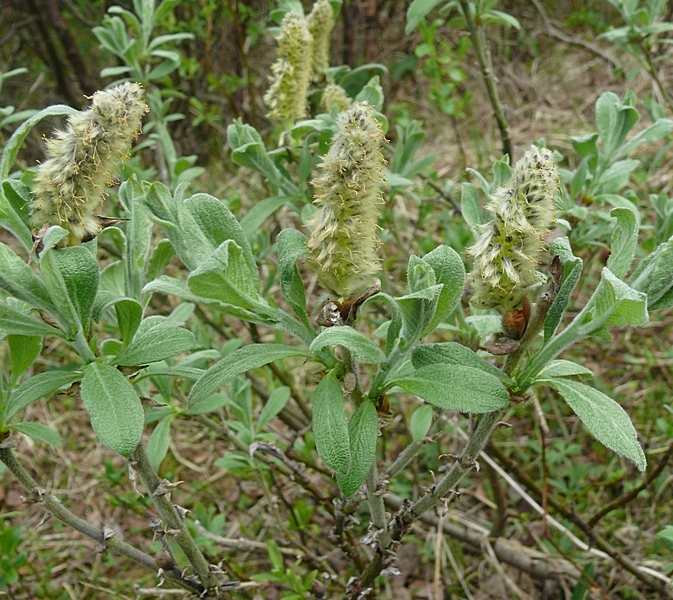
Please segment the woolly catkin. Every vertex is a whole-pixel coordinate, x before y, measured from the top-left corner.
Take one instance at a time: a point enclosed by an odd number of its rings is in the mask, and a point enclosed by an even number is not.
[[[148,109],[142,98],[142,87],[136,83],[125,83],[105,91],[98,91],[93,95],[91,108],[70,116],[64,130],[56,132],[55,136],[47,141],[47,160],[40,165],[33,186],[32,212],[31,223],[37,231],[46,225],[59,225],[70,233],[60,244],[66,246],[78,245],[85,237],[93,237],[101,230],[97,214],[104,200],[107,187],[113,182],[117,171],[117,163],[127,158],[132,142],[141,131],[141,118]]]
[[[515,165],[513,179],[510,187],[497,189],[486,208],[493,216],[493,220],[482,226],[482,235],[467,252],[474,257],[475,269],[471,277],[473,295],[471,301],[473,305],[485,308],[497,308],[503,312],[517,307],[525,298],[529,289],[538,283],[537,265],[540,253],[545,249],[544,236],[554,221],[555,207],[555,196],[560,184],[558,172],[550,150],[532,146]]]
[[[382,192],[384,158],[380,149],[385,137],[380,125],[375,117],[373,108],[365,103],[354,103],[350,109],[339,114],[337,121],[338,128],[330,148],[321,165],[322,175],[313,180],[315,191],[314,202],[319,208],[307,223],[312,232],[307,244],[310,254],[309,263],[317,274],[320,284],[340,300],[356,297],[371,284],[380,268],[378,229],[379,206],[383,203]]]

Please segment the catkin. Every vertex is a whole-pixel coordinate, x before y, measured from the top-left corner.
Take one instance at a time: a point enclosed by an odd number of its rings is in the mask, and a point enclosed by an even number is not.
[[[47,141],[47,159],[39,167],[33,185],[31,207],[31,224],[38,231],[44,226],[59,225],[68,231],[68,236],[61,242],[62,246],[79,245],[83,239],[95,236],[101,228],[97,214],[105,198],[106,190],[115,179],[118,163],[128,156],[132,142],[141,131],[141,119],[148,108],[142,99],[143,91],[138,83],[125,83],[104,91],[98,91],[93,95],[91,107],[69,117],[65,129]]]
[[[310,255],[309,263],[315,271],[322,286],[340,300],[356,297],[372,283],[381,266],[377,251],[379,246],[378,229],[379,206],[383,203],[382,185],[384,160],[381,149],[384,139],[384,134],[371,106],[360,102],[338,115],[336,132],[331,146],[321,165],[322,174],[312,181],[315,191],[314,203],[319,209],[310,219],[308,225],[312,232],[307,244]]]
[[[516,164],[510,187],[497,189],[486,208],[493,215],[493,219],[482,227],[482,234],[468,252],[474,259],[474,271],[471,276],[472,304],[482,308],[496,308],[504,312],[515,308],[523,302],[529,290],[539,282],[537,268],[540,254],[545,248],[544,236],[554,221],[556,194],[560,185],[558,172],[550,150],[532,146]]]

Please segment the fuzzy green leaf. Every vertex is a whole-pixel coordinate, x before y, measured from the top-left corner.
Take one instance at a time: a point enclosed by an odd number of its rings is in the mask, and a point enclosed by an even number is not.
[[[195,384],[189,395],[188,406],[191,409],[217,391],[238,375],[280,359],[292,356],[306,355],[300,349],[278,344],[267,343],[263,344],[252,344],[243,347],[228,355],[210,367]]]
[[[461,189],[461,212],[466,222],[475,234],[478,237],[478,228],[483,222],[483,213],[482,209],[475,186],[467,182],[462,184]]]
[[[243,251],[234,241],[229,240],[224,242],[212,255],[190,274],[188,281],[188,285],[191,291],[200,296],[213,299],[246,309],[253,309],[258,297],[257,280],[251,276]]]
[[[284,409],[290,397],[290,388],[282,386],[273,390],[265,404],[263,409],[257,420],[256,429],[259,432],[277,415]]]
[[[62,336],[61,332],[42,321],[31,316],[4,303],[0,302],[0,335],[5,334],[34,335],[43,335],[48,334]]]
[[[349,350],[355,358],[366,363],[376,364],[384,362],[386,357],[382,350],[370,340],[354,329],[348,326],[336,326],[325,329],[314,339],[309,348],[310,351],[315,354],[327,346],[334,346],[338,345],[343,346]]]
[[[633,462],[641,472],[645,470],[647,464],[645,455],[638,441],[636,431],[628,415],[620,405],[601,392],[581,383],[572,380],[562,379],[548,379],[541,382],[555,388],[598,441],[610,449],[627,458]]]
[[[147,443],[147,453],[150,463],[155,471],[157,471],[166,455],[169,446],[170,436],[170,430],[172,414],[161,419],[154,429]]]
[[[568,238],[558,238],[552,242],[549,253],[553,256],[559,256],[563,269],[561,285],[557,295],[546,317],[544,329],[544,338],[546,343],[552,337],[561,320],[567,306],[571,298],[572,293],[578,281],[582,271],[583,263],[581,259],[573,255]]]
[[[671,238],[657,247],[652,253],[642,260],[631,276],[630,285],[634,288],[647,294],[648,309],[653,310],[667,308],[673,305],[673,236]]]
[[[54,311],[52,302],[45,284],[39,276],[5,244],[0,243],[0,287],[14,297],[24,301],[32,307],[48,311]]]
[[[631,264],[635,255],[638,240],[639,222],[638,214],[627,208],[614,208],[609,213],[618,220],[612,238],[611,254],[608,259],[607,266],[616,277],[624,278],[628,272]]]
[[[589,369],[577,363],[566,360],[554,360],[549,363],[540,371],[539,376],[541,378],[547,379],[559,377],[573,376],[577,375],[584,376],[594,376],[594,373]]]
[[[199,345],[196,338],[189,330],[179,327],[168,325],[161,325],[138,334],[133,341],[116,356],[115,363],[122,366],[138,366],[160,361],[187,351]]]
[[[509,395],[506,388],[496,376],[475,368],[460,365],[442,364],[430,364],[415,370],[411,376],[390,382],[442,409],[464,412],[481,413],[493,411],[506,405],[509,401]]]
[[[437,6],[442,3],[443,0],[413,0],[407,11],[407,23],[405,29],[405,35],[410,35],[418,25],[426,16],[430,12]]]
[[[345,411],[344,395],[340,384],[333,371],[329,371],[322,379],[316,388],[313,399],[313,432],[317,450],[325,465],[330,469],[338,473],[348,473],[351,461],[348,422]]]
[[[464,346],[455,342],[424,344],[418,346],[413,350],[411,359],[414,367],[418,369],[427,365],[438,364],[449,364],[460,365],[477,369],[494,376],[507,384],[510,380],[501,370],[487,362],[471,350]]]
[[[55,430],[48,426],[40,423],[30,422],[22,422],[9,425],[8,428],[24,434],[34,440],[43,442],[55,447],[60,448],[62,445],[62,441],[60,436]]]
[[[42,348],[42,336],[29,336],[13,334],[7,338],[10,351],[11,367],[12,375],[15,380],[19,378],[33,363],[40,353]]]
[[[134,451],[141,439],[144,421],[144,413],[140,399],[130,382],[116,368],[103,363],[93,362],[86,366],[81,385],[81,398],[90,415],[92,428],[101,442],[120,454],[127,457]]]
[[[347,473],[337,473],[337,482],[343,494],[348,497],[355,493],[363,483],[376,458],[376,447],[378,435],[378,415],[373,402],[366,401],[358,407],[352,416],[348,428],[348,435],[350,442],[350,454],[351,460],[350,467]]]
[[[143,206],[145,195],[135,175],[132,178],[122,183],[119,190],[119,199],[129,220],[126,224],[125,233],[124,263],[125,295],[136,300],[140,300],[142,289],[146,282],[145,278],[152,234],[152,222]]]
[[[612,92],[604,92],[596,102],[596,122],[603,144],[604,160],[609,160],[624,141],[628,133],[639,120],[639,112],[633,107],[621,102],[618,96]]]
[[[451,247],[441,245],[424,256],[422,260],[433,267],[437,284],[444,284],[439,294],[435,314],[423,333],[422,337],[428,334],[432,331],[453,312],[460,301],[465,283],[465,269],[461,258]]]
[[[278,271],[282,293],[295,313],[304,323],[310,327],[306,306],[306,300],[303,280],[296,265],[296,261],[307,253],[305,236],[295,229],[283,229],[277,237],[278,255]]]
[[[429,404],[423,404],[415,410],[410,419],[410,430],[414,442],[419,443],[425,438],[432,424],[433,414],[433,407]]]
[[[118,326],[121,338],[126,347],[131,342],[141,322],[143,313],[143,308],[141,304],[135,300],[130,298],[123,298],[114,302],[114,306],[117,318]]]
[[[52,249],[41,255],[40,265],[51,299],[60,312],[76,330],[88,331],[90,319],[98,288],[99,278],[99,267],[96,259],[88,248],[82,245],[70,248]]]
[[[56,391],[77,381],[82,378],[82,373],[74,371],[46,371],[28,379],[12,392],[9,398],[6,409],[6,419],[9,420],[20,410],[31,403],[40,398],[49,396]]]

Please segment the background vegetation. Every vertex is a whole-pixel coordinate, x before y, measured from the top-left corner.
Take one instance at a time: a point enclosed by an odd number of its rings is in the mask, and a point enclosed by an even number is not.
[[[395,296],[405,292],[409,255],[423,256],[442,243],[460,253],[469,273],[473,233],[464,215],[466,182],[485,204],[489,187],[502,176],[505,152],[515,160],[536,140],[557,152],[563,185],[558,224],[551,237],[567,235],[585,268],[562,324],[567,325],[593,295],[609,256],[616,220],[611,208],[635,208],[640,217],[636,264],[673,235],[670,128],[650,129],[673,114],[670,30],[673,10],[667,2],[474,2],[481,19],[472,35],[457,6],[429,12],[406,32],[410,2],[345,0],[332,35],[332,64],[365,69],[358,90],[378,74],[387,128],[388,186],[382,216],[383,291]],[[645,472],[596,442],[552,389],[544,388],[529,402],[513,408],[472,471],[441,507],[427,513],[405,532],[389,570],[373,582],[372,598],[670,598],[673,549],[670,457],[673,453],[671,315],[665,307],[641,327],[598,331],[563,354],[597,374],[593,386],[615,398],[631,417],[649,462]],[[284,151],[263,102],[275,50],[276,4],[260,1],[164,1],[137,31],[119,8],[139,14],[133,2],[14,0],[0,4],[1,44],[0,146],[34,110],[63,103],[82,110],[93,92],[126,75],[144,84],[150,111],[136,150],[121,175],[214,195],[238,217],[261,270],[263,291],[281,302],[276,238],[282,229],[303,227],[305,205],[260,204],[273,196],[269,180],[233,151],[231,124],[249,124],[259,132],[274,160]],[[234,598],[344,598],[350,577],[359,577],[376,553],[368,536],[369,513],[363,496],[342,499],[334,477],[318,457],[310,429],[312,397],[318,378],[316,366],[290,358],[237,376],[211,414],[186,414],[187,384],[157,375],[147,387],[145,439],[161,477],[179,484],[172,501],[190,510],[189,529],[207,558],[240,587],[224,592]],[[84,599],[188,596],[129,561],[99,550],[94,542],[51,518],[5,470],[0,487],[0,594],[12,598]],[[47,424],[59,433],[63,444],[51,445],[14,433],[16,455],[69,510],[154,556],[163,546],[147,528],[155,510],[150,499],[137,493],[129,478],[128,461],[98,442],[75,389],[27,405],[21,421]],[[378,443],[378,461],[386,469],[413,443],[416,455],[380,487],[389,513],[418,498],[440,478],[463,448],[471,426],[460,412],[439,412],[430,431],[411,419],[419,400],[402,394],[378,414],[385,422]],[[212,308],[156,293],[147,314],[170,315],[193,333],[199,345],[169,366],[204,369],[240,344],[283,342],[281,334]],[[475,350],[487,343],[487,328],[466,327],[460,310],[434,333],[432,341],[458,341]],[[27,366],[29,376],[73,361],[73,352],[55,338],[46,336]],[[45,154],[44,137],[57,123],[44,120],[23,141],[15,170],[33,169]],[[607,157],[605,130],[595,110],[600,97],[628,118],[618,148]],[[122,245],[112,232],[99,237],[99,258],[104,267],[119,259]],[[325,301],[309,272],[301,268],[312,323]],[[19,354],[8,339],[0,346],[5,382],[14,377]],[[481,41],[499,100],[489,97],[474,35]],[[358,328],[372,336],[386,312],[376,306]],[[305,188],[326,145],[295,173]],[[186,271],[182,261],[169,255],[164,272],[177,277]],[[123,213],[115,190],[105,208],[112,217]],[[627,144],[648,127],[652,133],[641,145]],[[0,240],[20,252],[16,239],[2,230]],[[125,34],[137,39],[133,52],[119,43]]]

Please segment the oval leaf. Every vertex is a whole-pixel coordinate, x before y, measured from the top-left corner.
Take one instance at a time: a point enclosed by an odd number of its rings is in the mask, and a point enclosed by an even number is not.
[[[428,402],[443,409],[463,412],[482,413],[493,411],[506,405],[509,401],[509,395],[506,388],[496,376],[475,368],[458,365],[436,364],[424,366],[418,369],[409,377],[392,382],[407,391],[422,398]]]
[[[555,388],[596,439],[608,448],[627,458],[633,462],[641,472],[645,470],[647,464],[645,455],[638,441],[636,431],[628,415],[619,404],[601,392],[584,384],[572,380],[562,379],[549,379],[543,382]]]
[[[81,394],[82,400],[90,415],[92,427],[100,441],[118,453],[127,457],[134,451],[141,439],[144,420],[144,414],[141,402],[131,383],[115,368],[106,364],[93,362],[87,365],[81,384]]]
[[[349,326],[336,326],[325,329],[314,339],[309,348],[312,353],[316,353],[320,350],[327,346],[340,345],[346,348],[359,360],[366,363],[377,364],[385,361],[386,357],[382,350],[366,337]]]
[[[432,423],[433,413],[432,405],[424,404],[416,409],[412,415],[410,421],[410,430],[414,442],[419,443],[424,439],[428,432]]]
[[[124,366],[138,366],[161,361],[165,359],[187,351],[198,345],[196,338],[190,331],[181,327],[173,327],[159,326],[151,329],[138,336],[123,350],[116,356],[115,363]]]
[[[30,422],[22,422],[9,425],[8,428],[22,433],[34,440],[43,442],[56,447],[62,447],[62,442],[60,436],[55,430],[48,426],[40,423]]]
[[[327,467],[335,472],[344,474],[348,472],[351,462],[348,421],[345,413],[344,398],[342,388],[333,371],[331,371],[322,378],[315,391],[313,405],[313,432],[318,453]]]
[[[340,489],[345,496],[350,496],[358,490],[364,481],[376,457],[376,446],[378,434],[378,414],[372,402],[365,401],[354,413],[349,423],[348,431],[350,442],[351,463],[348,472],[344,474],[337,474],[337,481]]]
[[[66,371],[47,371],[34,376],[29,379],[19,386],[10,396],[7,407],[6,420],[11,419],[17,412],[37,399],[50,395],[57,390],[70,385],[81,378],[82,372]]]
[[[301,350],[280,344],[272,344],[251,344],[239,349],[223,358],[207,370],[199,379],[194,386],[189,396],[188,406],[191,410],[195,405],[209,397],[236,376],[245,372],[262,366],[274,361],[291,356],[296,356],[305,354]]]

